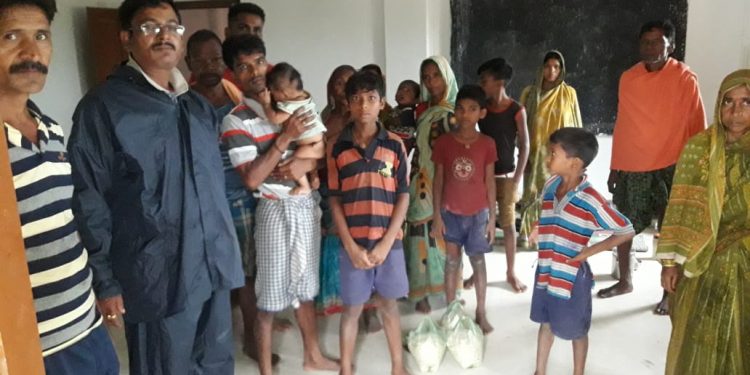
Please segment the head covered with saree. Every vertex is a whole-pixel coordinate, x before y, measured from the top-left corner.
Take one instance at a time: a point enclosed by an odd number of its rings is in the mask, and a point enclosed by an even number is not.
[[[565,60],[561,52],[554,50],[550,50],[545,55],[542,64],[538,70],[536,79],[529,92],[525,102],[528,118],[533,119],[538,106],[542,100],[542,96],[546,91],[550,91],[556,89],[564,82],[566,75],[566,67]],[[543,87],[545,81],[544,72],[544,65],[551,59],[556,59],[560,65],[560,70],[557,77],[548,90],[544,90]]]
[[[452,110],[455,104],[455,100],[458,92],[458,85],[454,73],[445,57],[439,55],[435,55],[423,60],[420,66],[420,77],[423,75],[421,71],[425,66],[427,64],[432,63],[436,65],[441,74],[446,85],[445,95],[439,102],[438,106]],[[430,94],[422,79],[420,78],[421,101],[428,102],[432,99]]]
[[[718,238],[720,222],[722,218],[727,189],[727,151],[729,147],[741,147],[746,150],[750,149],[750,135],[746,134],[731,145],[727,143],[726,131],[722,116],[722,103],[727,93],[736,88],[744,86],[750,89],[750,68],[733,72],[722,81],[717,98],[712,126],[689,141],[682,153],[677,167],[657,253],[659,259],[673,259],[678,263],[682,264],[685,275],[691,277],[700,275],[708,268],[713,254],[741,239],[726,239]],[[750,240],[747,235],[745,241]]]

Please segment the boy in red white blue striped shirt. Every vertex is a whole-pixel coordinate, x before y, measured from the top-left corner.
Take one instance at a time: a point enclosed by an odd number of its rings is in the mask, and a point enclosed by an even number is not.
[[[595,254],[612,248],[634,237],[634,230],[627,218],[611,207],[586,179],[585,170],[594,158],[598,150],[598,144],[593,134],[581,128],[563,128],[550,135],[546,164],[552,176],[546,183],[542,193],[540,218],[538,224],[539,248],[539,260],[532,299],[531,320],[541,324],[539,331],[536,370],[536,375],[544,375],[551,347],[555,336],[573,341],[574,375],[583,374],[588,345],[588,332],[591,321],[591,289],[593,285],[593,276],[586,259]],[[589,247],[588,243],[593,232],[605,230],[614,233],[605,240]]]

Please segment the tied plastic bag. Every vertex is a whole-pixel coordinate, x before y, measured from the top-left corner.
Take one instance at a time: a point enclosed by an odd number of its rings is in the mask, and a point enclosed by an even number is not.
[[[447,347],[451,354],[461,367],[466,368],[464,369],[480,366],[483,360],[484,338],[483,334],[480,328],[470,317],[463,315],[455,328],[448,332],[446,340]]]
[[[446,349],[446,344],[443,336],[435,322],[431,318],[427,317],[419,325],[416,329],[410,332],[407,338],[407,345],[410,352],[415,358],[418,366],[421,372],[434,372],[438,370],[444,356]]]
[[[461,318],[466,315],[463,310],[463,306],[459,300],[455,300],[450,303],[440,320],[440,325],[446,335],[457,327]]]

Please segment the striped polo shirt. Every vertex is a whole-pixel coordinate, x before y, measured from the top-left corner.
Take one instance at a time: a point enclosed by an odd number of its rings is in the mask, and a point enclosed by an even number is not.
[[[221,139],[227,151],[231,163],[235,168],[252,161],[269,150],[273,145],[281,130],[280,126],[272,123],[266,119],[262,106],[255,100],[248,98],[244,98],[243,103],[237,106],[223,119],[221,129]],[[289,191],[296,186],[295,181],[280,181],[269,177],[258,187],[259,197],[270,199],[284,199],[290,197]],[[281,160],[285,160],[292,156],[296,147],[296,142],[291,142],[289,147],[283,154]]]
[[[340,134],[336,141],[329,145],[327,155],[328,177],[328,187],[332,196],[340,196],[349,232],[357,244],[369,250],[383,237],[388,228],[397,198],[398,194],[408,194],[408,179],[406,155],[403,143],[397,135],[387,131],[379,124],[379,130],[376,136],[366,149],[355,146],[352,135],[353,124],[349,124]],[[394,247],[400,247],[403,234],[400,230]]]
[[[84,338],[93,329],[100,325],[101,318],[95,307],[95,298],[92,288],[92,273],[87,264],[88,255],[80,241],[71,207],[73,188],[70,165],[67,159],[62,128],[40,112],[30,100],[27,108],[37,121],[38,145],[32,143],[16,129],[6,123],[5,130],[21,224],[43,354],[47,356],[65,348]]]
[[[628,219],[609,205],[605,199],[598,193],[584,177],[581,183],[558,201],[555,194],[562,180],[560,176],[554,176],[546,182],[542,195],[542,204],[538,230],[539,236],[539,257],[537,273],[537,288],[546,289],[550,295],[563,299],[570,299],[573,286],[581,262],[567,262],[585,248],[594,232],[605,230],[617,235],[633,234],[634,230]]]

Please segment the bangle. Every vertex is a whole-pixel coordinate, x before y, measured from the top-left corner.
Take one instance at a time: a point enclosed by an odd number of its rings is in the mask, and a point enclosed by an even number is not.
[[[660,261],[662,266],[663,267],[667,268],[672,267],[676,267],[677,265],[677,263],[673,260],[675,259],[663,259]]]
[[[279,153],[283,154],[285,152],[278,146],[277,142],[274,141],[273,144],[274,148],[279,151]]]

